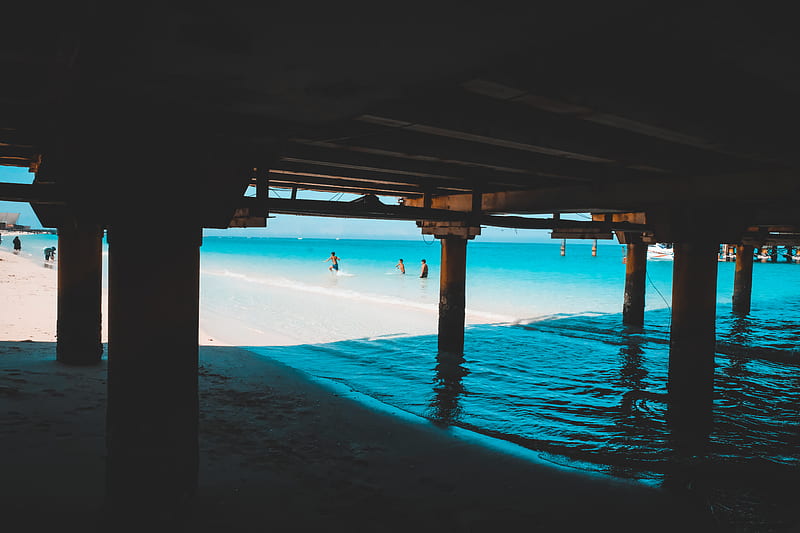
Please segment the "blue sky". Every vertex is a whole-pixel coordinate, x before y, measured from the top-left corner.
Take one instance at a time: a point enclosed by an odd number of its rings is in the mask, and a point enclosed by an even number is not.
[[[28,203],[0,201],[0,213],[21,213],[17,224],[24,225],[28,225],[34,228],[40,228],[41,224],[32,209]],[[29,172],[27,168],[23,168],[0,166],[0,182],[23,183],[31,183],[35,175]]]
[[[206,229],[204,234],[212,236],[256,236],[322,238],[362,238],[385,239],[432,239],[432,236],[422,236],[414,221],[365,220],[322,217],[304,217],[288,215],[278,215],[269,219],[267,228],[233,228],[224,230]],[[488,227],[482,229],[482,236],[476,237],[482,241],[553,242],[547,230],[519,230],[503,228]],[[19,225],[28,225],[34,228],[41,228],[41,224],[29,204],[25,203],[0,201],[0,212],[20,212]],[[0,182],[31,183],[34,177],[26,168],[0,167]],[[327,193],[301,192],[299,197],[304,198],[329,200],[333,198],[344,200],[354,199],[356,195],[342,195]],[[586,215],[564,216],[564,218],[585,219]],[[275,194],[286,197],[288,191],[276,190]],[[388,203],[393,203],[395,199],[383,199]],[[617,244],[616,241],[605,241],[605,243]]]

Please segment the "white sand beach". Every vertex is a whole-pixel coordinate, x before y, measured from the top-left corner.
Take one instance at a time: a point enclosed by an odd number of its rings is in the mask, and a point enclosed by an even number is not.
[[[286,366],[233,346],[203,346],[200,350],[200,477],[198,495],[189,515],[180,517],[188,531],[345,531],[353,532],[406,531],[582,531],[586,530],[641,531],[709,530],[708,515],[659,489],[562,467],[489,448],[427,422],[377,411]],[[0,523],[5,531],[112,530],[103,521],[104,436],[106,361],[91,367],[71,367],[55,361],[56,273],[31,260],[0,251],[0,399],[3,417],[0,426]],[[200,333],[205,344],[213,337]]]
[[[51,264],[14,254],[5,250],[0,250],[0,286],[2,319],[0,319],[0,341],[19,341],[56,342],[57,301],[57,261]],[[102,304],[103,320],[101,338],[104,343],[108,342],[107,295],[104,289]],[[226,343],[216,338],[201,328],[199,332],[199,344],[204,345],[225,345]]]
[[[36,263],[30,259],[0,249],[0,291],[2,295],[0,311],[2,315],[0,322],[0,340],[55,342],[55,337],[56,321],[57,275],[56,269],[45,268],[42,262]]]

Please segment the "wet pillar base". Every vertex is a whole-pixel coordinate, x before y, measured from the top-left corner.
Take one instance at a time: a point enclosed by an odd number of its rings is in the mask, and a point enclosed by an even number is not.
[[[751,306],[752,280],[754,246],[740,245],[737,250],[735,268],[734,287],[732,299],[732,309],[734,313],[745,315],[750,312]]]
[[[150,240],[136,224],[125,225],[115,224],[109,230],[109,323],[106,508],[116,522],[123,524],[128,520],[139,519],[144,512],[162,518],[181,509],[193,496],[197,488],[198,454],[198,355],[199,287],[199,251],[201,232],[199,227],[172,228],[166,239]]]
[[[103,351],[101,339],[102,308],[102,230],[98,225],[73,223],[59,227],[57,252],[58,260],[57,344],[56,351],[58,361],[68,364],[79,365],[95,364],[100,361]]]
[[[440,239],[441,245],[441,259],[438,340],[438,349],[440,353],[455,354],[463,354],[464,344],[465,304],[466,252],[467,239],[455,236],[448,236]]]
[[[684,436],[693,436],[700,438],[709,433],[711,427],[714,378],[716,291],[718,260],[718,244],[713,242],[676,243],[673,271],[672,315],[671,324],[668,382],[668,420],[674,433]]]
[[[647,251],[647,244],[641,243],[628,243],[627,247],[626,260],[626,272],[623,311],[623,324],[633,326],[642,326],[644,322]]]

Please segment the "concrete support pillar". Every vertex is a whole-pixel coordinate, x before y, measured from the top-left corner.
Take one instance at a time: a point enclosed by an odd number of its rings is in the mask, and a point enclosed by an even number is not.
[[[441,247],[440,292],[438,332],[438,348],[440,353],[462,354],[464,345],[465,305],[466,257],[467,239],[457,236],[448,236],[440,239]]]
[[[751,304],[753,261],[753,255],[754,247],[746,245],[739,245],[736,256],[735,274],[732,301],[733,312],[739,314],[745,315],[750,312]]]
[[[694,433],[710,431],[714,373],[716,292],[719,244],[713,241],[687,242],[676,244],[673,271],[672,311],[668,381],[669,418],[674,430],[689,430]]]
[[[58,275],[57,332],[57,358],[60,362],[79,365],[96,363],[100,361],[103,351],[101,340],[102,306],[102,229],[94,224],[69,223],[61,226],[58,231]]]
[[[641,327],[644,323],[647,252],[647,243],[628,243],[627,247],[626,260],[626,273],[623,312],[623,324]]]
[[[163,238],[150,238],[142,233],[141,226],[127,224],[113,224],[109,230],[109,347],[107,433],[107,494],[109,507],[117,519],[135,518],[143,513],[172,514],[196,491],[198,466],[198,330],[199,308],[199,248],[201,241],[200,226],[172,227]]]

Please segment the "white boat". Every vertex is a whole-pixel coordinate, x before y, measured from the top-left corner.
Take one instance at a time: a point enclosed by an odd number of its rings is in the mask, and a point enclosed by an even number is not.
[[[647,253],[648,259],[653,259],[674,260],[674,249],[670,245],[663,243],[657,243],[648,246]]]

